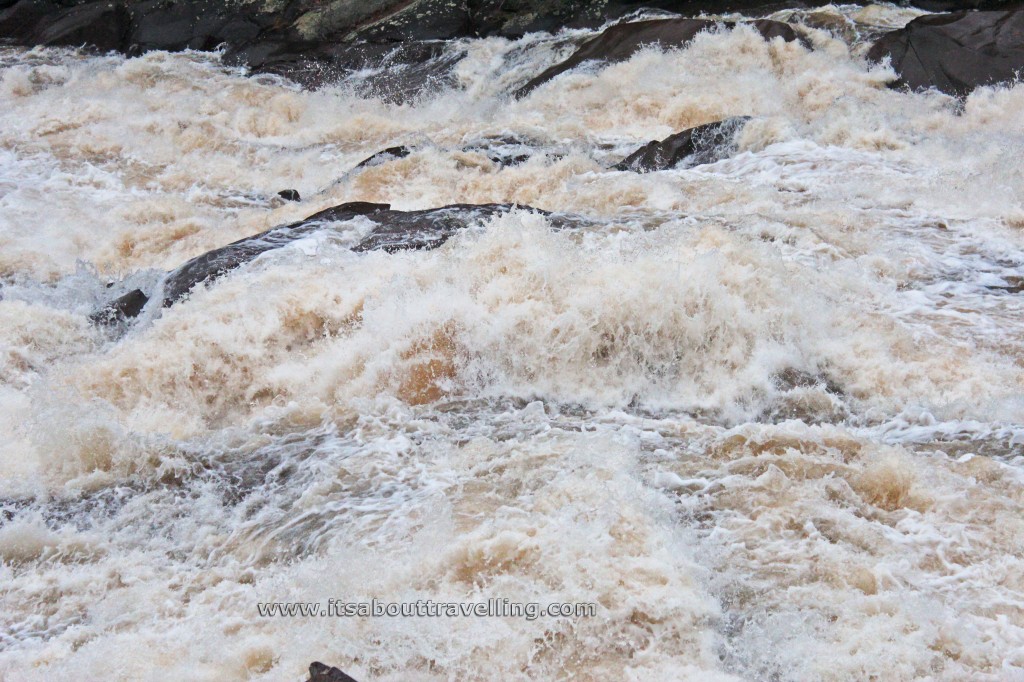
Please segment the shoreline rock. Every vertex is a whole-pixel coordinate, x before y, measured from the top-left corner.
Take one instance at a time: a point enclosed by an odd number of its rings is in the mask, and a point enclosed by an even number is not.
[[[827,0],[541,0],[369,0],[284,0],[272,3],[225,0],[1,0],[0,5],[0,37],[23,45],[86,46],[136,55],[153,50],[212,50],[224,44],[230,57],[257,70],[281,65],[284,55],[324,59],[333,50],[345,45],[410,43],[496,36],[515,39],[533,31],[555,32],[565,28],[594,28],[645,9],[678,13],[681,17],[739,12],[754,18],[782,9],[828,6]],[[909,0],[908,4],[931,10],[1000,9],[1014,5],[1006,0]]]
[[[869,60],[880,61],[887,57],[900,77],[890,87],[908,87],[914,90],[933,88],[950,95],[964,98],[976,87],[1012,81],[1018,72],[1024,71],[1024,7],[1007,11],[969,11],[921,16],[903,28],[886,34],[876,41],[868,53]]]

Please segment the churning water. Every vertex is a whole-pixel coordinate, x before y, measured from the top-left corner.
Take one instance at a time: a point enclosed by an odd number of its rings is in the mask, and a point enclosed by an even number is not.
[[[310,660],[328,660],[359,679],[1024,680],[1024,108],[1024,86],[979,89],[966,100],[888,90],[891,69],[864,61],[862,38],[917,14],[878,5],[791,15],[814,46],[765,40],[747,27],[702,34],[683,50],[644,50],[626,62],[567,73],[516,102],[506,94],[570,51],[574,34],[465,42],[453,76],[405,104],[375,94],[368,72],[315,92],[222,66],[216,54],[154,53],[134,59],[49,49],[0,51],[0,675],[7,680],[299,680]],[[353,253],[366,220],[338,224],[253,261],[169,309],[148,311],[126,331],[96,328],[87,315],[116,294],[156,285],[163,272],[207,250],[355,199],[415,210],[453,203],[507,202],[580,217],[572,229],[554,229],[549,216],[524,208],[480,222],[433,251]],[[595,602],[593,618],[262,618],[256,603],[329,600]],[[646,174],[606,170],[641,143],[735,114],[751,116],[731,157],[710,165]],[[533,155],[517,165],[497,164],[480,147],[510,137]],[[366,156],[400,143],[414,153],[353,170]],[[281,202],[277,191],[299,189],[302,203]]]

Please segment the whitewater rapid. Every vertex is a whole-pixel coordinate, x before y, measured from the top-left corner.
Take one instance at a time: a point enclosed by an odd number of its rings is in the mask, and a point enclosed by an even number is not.
[[[1024,680],[1024,86],[978,88],[967,100],[889,90],[890,68],[864,61],[865,38],[921,13],[887,6],[779,14],[801,25],[808,44],[764,41],[747,27],[702,34],[680,51],[644,50],[625,62],[566,73],[515,102],[507,94],[568,52],[582,32],[462,42],[454,80],[401,105],[375,95],[364,73],[312,93],[274,76],[249,76],[208,53],[153,53],[133,59],[54,49],[0,48],[0,679],[299,680],[312,660],[330,661],[358,679]],[[358,219],[267,253],[171,308],[148,311],[126,331],[97,328],[87,316],[116,294],[157,285],[163,272],[211,249],[347,201],[385,202],[405,211],[459,203],[507,202],[579,217],[573,229],[558,229],[541,213],[522,208],[474,226],[432,251],[353,253],[369,226]],[[578,619],[263,618],[256,603],[328,600],[594,602],[598,616]],[[704,166],[645,174],[606,170],[639,145],[699,124],[750,115],[731,158]],[[501,167],[472,145],[512,135],[535,152],[522,164]],[[401,143],[411,155],[355,170],[360,160]],[[299,204],[276,197],[297,188]]]

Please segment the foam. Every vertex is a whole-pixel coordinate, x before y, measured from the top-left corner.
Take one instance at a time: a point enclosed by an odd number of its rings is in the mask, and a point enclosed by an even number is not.
[[[884,5],[820,9],[850,31],[807,30],[814,47],[763,40],[747,28],[703,34],[681,51],[644,50],[625,62],[566,73],[516,102],[505,95],[566,53],[588,32],[469,42],[455,73],[462,86],[398,106],[356,94],[352,82],[308,93],[274,77],[249,78],[202,53],[96,57],[68,50],[0,50],[0,578],[5,586],[0,673],[6,679],[299,679],[312,659],[339,665],[359,679],[921,679],[1014,679],[1023,666],[1021,468],[1024,311],[1014,287],[1024,275],[1021,86],[980,88],[962,106],[940,94],[890,91],[891,69],[862,61],[864,36],[916,14]],[[94,330],[86,316],[105,300],[136,287],[152,291],[161,273],[200,253],[339,203],[359,199],[411,210],[459,202],[514,202],[589,218],[561,231],[524,208],[472,227],[431,252],[353,254],[348,248],[366,224],[338,225],[261,257],[121,333]],[[258,619],[255,602],[332,599],[596,601],[598,618],[573,620]],[[734,114],[752,116],[732,157],[711,165],[642,175],[605,170],[641,143]],[[485,136],[526,138],[539,154],[504,168],[464,146]],[[397,143],[415,148],[408,157],[353,171],[358,161]],[[286,187],[300,190],[301,204],[274,199]]]

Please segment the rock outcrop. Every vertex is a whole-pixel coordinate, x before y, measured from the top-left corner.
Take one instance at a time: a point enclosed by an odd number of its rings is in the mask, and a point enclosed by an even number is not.
[[[900,77],[891,86],[919,89],[935,88],[941,92],[960,97],[967,96],[975,87],[1010,81],[1024,68],[1024,7],[1012,10],[964,12],[923,16],[912,21],[902,29],[886,34],[875,43],[868,54],[869,58],[878,61],[888,57]]]
[[[374,154],[358,163],[355,167],[357,169],[377,166],[390,161],[407,157],[412,153],[412,149],[404,145],[400,145],[387,148]]]
[[[261,254],[284,246],[311,233],[326,223],[350,220],[356,217],[390,210],[390,205],[361,202],[351,202],[319,212],[301,221],[277,227],[259,234],[239,240],[191,259],[170,273],[164,281],[163,305],[168,306],[184,297],[198,284],[211,282],[226,273],[254,259]]]
[[[454,82],[453,67],[465,54],[452,39],[497,36],[515,38],[532,31],[556,31],[563,28],[595,28],[644,9],[671,11],[686,17],[737,12],[756,18],[779,9],[816,7],[829,3],[819,0],[480,0],[0,0],[0,39],[24,45],[84,46],[136,55],[153,50],[213,50],[224,46],[226,63],[249,66],[253,71],[282,74],[312,88],[356,72],[367,74],[358,86],[363,92],[397,102],[407,101],[433,86]],[[615,27],[587,43],[567,61],[548,70],[520,91],[523,95],[541,83],[591,58],[609,61],[627,58],[641,41],[675,48],[710,26],[695,19],[679,19],[677,25],[648,26],[649,22],[637,22]],[[934,10],[1007,8],[1015,5],[1007,0],[910,0],[911,4]],[[753,24],[768,38],[794,39],[791,28],[763,20]]]
[[[305,55],[319,47],[349,43],[394,43],[491,36],[518,37],[531,31],[553,31],[565,27],[593,27],[645,7],[686,13],[743,11],[750,12],[788,5],[802,6],[828,4],[820,1],[762,2],[747,0],[618,0],[398,0],[21,0],[0,2],[0,36],[27,45],[85,45],[133,54],[154,50],[212,49],[223,43],[233,50],[244,50],[258,62],[260,54],[288,51]]]
[[[210,283],[264,253],[284,246],[328,227],[330,223],[341,222],[363,217],[377,225],[352,250],[356,252],[384,251],[390,253],[408,250],[427,250],[439,247],[459,231],[516,208],[509,204],[459,204],[430,209],[407,211],[392,210],[389,205],[361,202],[350,202],[318,212],[301,221],[277,227],[259,234],[245,238],[193,258],[168,274],[163,280],[162,305],[167,307],[184,298],[197,286]],[[150,296],[137,289],[113,301],[89,316],[95,323],[106,324],[120,322],[139,315]],[[554,222],[563,226],[570,222],[567,217],[556,217]],[[529,207],[521,207],[532,211],[549,214]]]
[[[589,61],[612,63],[627,60],[642,48],[656,45],[666,49],[682,47],[692,40],[698,33],[711,30],[719,26],[731,27],[736,24],[702,19],[673,18],[624,23],[610,27],[597,36],[586,41],[567,59],[550,67],[518,89],[515,93],[516,98],[525,96],[537,87],[559,75]],[[798,35],[788,24],[770,20],[757,20],[749,23],[767,40],[778,37],[786,41],[798,40]]]
[[[750,118],[744,116],[730,118],[688,129],[659,141],[652,141],[628,156],[613,168],[617,170],[640,172],[664,170],[681,166],[687,167],[714,162],[728,157],[734,149],[734,138]]]

